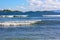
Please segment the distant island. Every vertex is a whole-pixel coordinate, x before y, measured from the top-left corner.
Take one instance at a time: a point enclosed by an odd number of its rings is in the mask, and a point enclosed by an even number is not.
[[[60,12],[52,11],[30,11],[24,12],[16,10],[14,11],[6,9],[2,10],[0,10],[0,15],[27,15],[36,16],[47,15],[60,15]]]
[[[16,10],[14,11],[6,9],[2,10],[0,10],[0,12],[20,12]]]

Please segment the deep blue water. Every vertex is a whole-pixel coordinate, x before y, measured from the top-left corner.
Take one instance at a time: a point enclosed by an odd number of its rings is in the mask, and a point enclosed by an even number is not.
[[[22,21],[27,20],[41,20],[46,23],[42,24],[40,24],[27,26],[15,26],[17,27],[13,26],[10,26],[10,28],[4,28],[0,27],[0,39],[2,40],[6,40],[7,39],[8,40],[8,38],[22,38],[21,40],[24,38],[26,38],[27,39],[28,38],[32,40],[60,40],[60,18],[55,17],[57,18],[50,18],[46,17],[48,18],[42,17],[40,17],[36,16],[38,17],[34,17],[20,18],[0,18],[0,22],[7,21],[20,21],[24,20]],[[18,40],[19,39],[17,39],[17,40]],[[25,40],[26,39],[24,39],[24,40]]]
[[[37,25],[39,26],[35,25],[37,26],[26,26],[24,27],[22,26],[14,28],[0,28],[0,39],[5,40],[7,38],[28,38],[38,40],[42,39],[40,40],[51,40],[49,39],[54,40],[60,40],[60,25],[42,25],[44,26]]]
[[[49,22],[49,20],[50,19],[46,18],[46,19],[42,21],[47,21],[45,22],[48,24],[41,24],[37,25],[25,26],[20,26],[7,28],[0,28],[0,38],[1,40],[5,40],[7,38],[29,38],[35,40],[41,40],[39,39],[44,40],[60,40],[60,23],[57,23],[59,22],[60,19],[59,18],[56,20],[55,19],[54,17],[54,21],[56,21],[58,21],[56,24],[56,22],[52,22],[48,23],[47,22]],[[16,18],[0,18],[0,21],[9,21],[16,20],[14,21],[18,20],[19,20],[19,21],[24,19]],[[42,20],[38,18],[34,19],[36,18],[32,19],[34,18],[27,19],[29,18],[25,18],[24,20],[37,20],[35,19],[40,20]],[[51,21],[53,21],[52,19],[51,19],[50,17]],[[48,19],[48,21],[46,20],[47,19]],[[45,18],[41,18],[43,19]]]

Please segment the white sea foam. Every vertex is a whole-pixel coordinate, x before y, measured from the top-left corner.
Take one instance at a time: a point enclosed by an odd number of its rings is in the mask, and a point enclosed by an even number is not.
[[[40,20],[33,20],[29,21],[10,21],[0,22],[0,26],[19,26],[30,25],[35,23],[39,21],[42,21]]]
[[[43,17],[60,17],[60,15],[43,15]]]
[[[29,15],[0,15],[0,18],[12,18],[16,17],[21,18],[19,17],[24,17],[24,18],[28,16]]]

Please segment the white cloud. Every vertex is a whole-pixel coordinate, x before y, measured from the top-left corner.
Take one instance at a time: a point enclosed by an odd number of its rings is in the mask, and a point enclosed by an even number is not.
[[[32,11],[36,11],[40,9],[40,8],[43,4],[43,2],[39,0],[30,0],[29,3],[30,4],[29,7]]]
[[[21,6],[17,6],[17,8],[16,6],[17,10],[24,11],[38,11],[51,10],[60,10],[60,1],[58,0],[25,0],[27,1],[29,5],[28,6],[24,6],[24,4]]]
[[[55,0],[46,0],[45,5],[45,10],[59,10],[60,8],[60,2]]]
[[[38,11],[41,10],[39,11],[44,10],[59,10],[60,8],[60,4],[59,0],[42,0],[44,1],[40,0],[29,0],[29,2],[31,10],[36,11]],[[39,10],[37,10],[37,9],[38,9]]]
[[[30,0],[30,6],[34,6],[37,7],[35,6],[39,7],[43,4],[42,1],[38,0]]]

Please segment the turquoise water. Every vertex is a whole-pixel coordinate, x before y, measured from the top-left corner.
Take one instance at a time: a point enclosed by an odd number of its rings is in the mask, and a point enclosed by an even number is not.
[[[22,21],[27,20],[44,20],[42,21],[46,23],[42,24],[38,24],[26,26],[19,26],[13,27],[15,26],[9,26],[11,27],[7,28],[0,27],[0,39],[3,40],[60,40],[60,19],[58,18],[0,18],[0,20],[1,22],[6,21],[19,21],[24,20]]]

